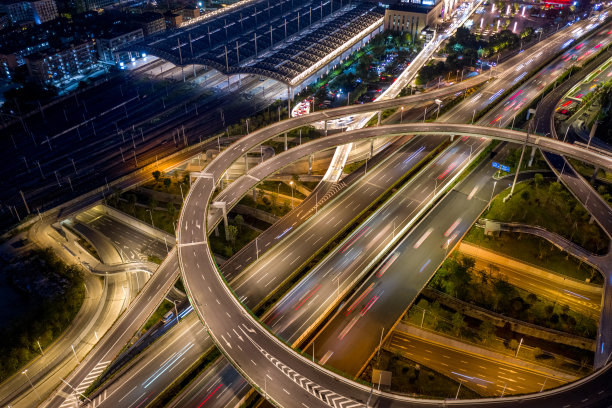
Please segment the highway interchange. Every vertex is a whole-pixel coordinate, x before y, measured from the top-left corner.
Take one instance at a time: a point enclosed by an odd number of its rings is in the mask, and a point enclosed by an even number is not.
[[[332,292],[334,297],[337,296],[336,289],[333,289]],[[216,397],[218,397],[220,393],[218,393],[217,392]],[[293,296],[294,299],[296,297],[294,293]],[[306,286],[306,284],[302,285],[299,286]],[[286,297],[289,299],[291,299],[291,297]],[[222,377],[225,379],[226,377],[227,376]],[[317,316],[315,313],[314,316]],[[222,269],[225,269],[225,265],[224,268]],[[314,296],[318,296],[318,293],[317,295]],[[306,308],[306,306],[303,307]],[[291,301],[286,301],[289,302]],[[313,302],[308,302],[311,303]],[[237,376],[236,374],[235,376]],[[214,382],[213,380],[212,382]]]
[[[389,106],[399,106],[402,101],[400,100],[399,100],[392,101],[396,103],[392,104],[387,105]],[[205,179],[201,179],[203,180],[200,180],[194,185],[197,186],[199,182],[200,186],[201,185],[207,180]],[[397,134],[401,134],[401,133],[398,127],[397,131],[396,129],[391,130],[393,131],[391,132],[397,132]],[[337,117],[347,114],[345,113],[338,113],[338,115],[332,117]],[[446,133],[451,133],[460,134],[461,132],[459,131],[456,133],[454,130]],[[380,128],[381,131],[389,131],[389,129],[387,128]],[[433,95],[427,95],[427,97],[431,98],[435,98],[434,97]],[[487,201],[482,197],[480,197],[481,202],[482,201]],[[238,197],[242,194],[240,193],[236,193],[236,196]],[[314,117],[310,117],[309,119],[314,120]],[[462,154],[459,152],[454,152],[457,154]],[[276,133],[281,133],[282,131],[283,130],[279,131]],[[241,333],[243,329],[241,328],[240,327],[240,331]],[[325,115],[322,116],[324,117],[328,116],[327,114]],[[197,223],[194,222],[194,225],[198,225]],[[513,140],[521,140],[516,138]],[[375,109],[376,108],[370,107],[371,109]],[[403,103],[410,103],[407,101]],[[164,268],[160,268],[160,270],[163,270]],[[365,111],[365,109],[360,110],[363,111]],[[500,133],[500,135],[503,135],[503,133]],[[563,152],[561,149],[559,152]],[[289,235],[290,238],[293,235]],[[199,224],[201,227],[202,225],[203,224]],[[165,268],[167,269],[172,269],[170,268]],[[465,153],[465,150],[462,152]],[[329,114],[329,110],[327,113]],[[409,129],[410,131],[413,129]],[[363,137],[367,137],[369,136],[365,136]],[[158,275],[162,275],[164,274],[160,274]],[[250,333],[248,329],[247,332],[249,332]],[[232,341],[236,341],[235,339]],[[229,149],[230,151],[232,150],[230,149]],[[487,195],[485,194],[484,194],[485,196]],[[206,239],[202,240],[205,241],[205,240]],[[154,275],[157,276],[157,275],[158,274]],[[245,331],[246,329],[246,328],[244,329]],[[386,271],[385,274],[387,273]],[[243,327],[245,326],[240,326]],[[246,332],[245,335],[246,337]]]

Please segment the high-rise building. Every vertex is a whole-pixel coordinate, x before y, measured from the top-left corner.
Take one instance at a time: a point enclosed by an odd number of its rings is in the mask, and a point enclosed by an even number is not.
[[[14,23],[33,22],[37,24],[41,24],[56,19],[58,16],[57,6],[55,0],[35,0],[31,1],[11,0],[2,0],[0,3],[0,12],[6,13],[11,22]]]
[[[97,61],[96,49],[94,40],[88,40],[78,44],[72,44],[67,48],[60,50],[51,49],[31,55],[26,58],[28,69],[30,76],[39,82],[47,84],[67,79],[74,75],[85,73]]]

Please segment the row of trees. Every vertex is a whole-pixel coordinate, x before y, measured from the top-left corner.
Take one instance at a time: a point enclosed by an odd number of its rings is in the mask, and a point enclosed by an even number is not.
[[[488,309],[515,319],[593,339],[597,331],[597,325],[593,320],[570,310],[569,305],[553,302],[518,288],[505,280],[491,267],[489,271],[475,269],[475,259],[463,256],[451,256],[441,267],[430,282],[429,287],[457,298],[463,301]]]
[[[460,27],[453,36],[448,39],[443,51],[447,56],[445,61],[437,61],[424,66],[420,70],[416,81],[420,84],[425,84],[439,77],[450,73],[455,74],[457,70],[462,70],[467,67],[471,67],[475,65],[480,58],[488,58],[497,53],[503,50],[516,48],[523,42],[529,41],[533,35],[533,28],[527,28],[518,35],[509,30],[503,30],[490,36],[488,40],[481,39],[465,27]]]
[[[70,324],[80,309],[85,296],[84,284],[81,269],[75,265],[67,265],[56,256],[51,249],[31,251],[29,255],[5,267],[4,271],[11,289],[21,297],[26,307],[14,311],[19,314],[19,318],[8,322],[4,322],[0,329],[0,381],[4,380],[41,353],[38,343],[43,348],[53,342]]]

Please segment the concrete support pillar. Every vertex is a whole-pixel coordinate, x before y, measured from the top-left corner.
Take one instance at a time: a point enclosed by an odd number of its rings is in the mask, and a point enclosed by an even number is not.
[[[453,142],[454,140],[455,135],[450,135],[450,141]]]
[[[287,151],[288,149],[288,139],[287,132],[285,132],[284,135],[284,150]]]
[[[588,141],[587,145],[587,149],[589,148],[592,140],[596,132],[597,126],[598,128],[599,121],[596,120],[592,127],[590,132]]]
[[[374,143],[374,139],[371,139],[370,142],[370,147],[369,158],[371,159],[373,155]]]
[[[328,131],[327,120],[324,121],[324,126],[325,136],[329,135],[328,134]]]
[[[592,185],[596,180],[597,176],[597,175],[600,169],[599,167],[595,167],[595,168],[590,181]]]
[[[215,237],[219,237],[219,230],[217,225],[214,230]]]
[[[256,188],[252,188],[254,189],[251,189],[252,193],[252,198],[255,203],[256,201]]]
[[[532,146],[531,151],[530,158],[528,162],[528,167],[531,167],[533,163],[534,157],[535,157],[536,147],[534,146]]]
[[[222,210],[225,233],[226,242],[227,240],[228,242],[230,238],[229,234],[229,231],[228,226],[229,228],[227,213],[227,207],[226,202],[220,201],[216,201],[218,202],[213,202],[212,207],[217,208]]]
[[[377,114],[378,115],[377,126],[380,126],[381,122],[381,111],[378,111]]]
[[[312,155],[309,155],[308,168],[308,175],[311,175],[312,171],[312,167],[313,163],[314,155],[310,154]]]
[[[521,154],[519,158],[519,162],[517,168],[515,172],[515,176],[513,181],[510,194],[505,198],[505,200],[509,199],[512,197],[516,183],[521,168],[527,142],[529,138],[529,133],[527,133],[525,141],[522,147]]]

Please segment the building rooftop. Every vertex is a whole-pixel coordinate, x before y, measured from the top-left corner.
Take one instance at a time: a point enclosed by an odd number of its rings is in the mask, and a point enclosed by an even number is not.
[[[131,44],[124,49],[143,51],[180,65],[193,64],[207,65],[227,74],[250,73],[269,77],[285,83],[289,83],[352,39],[356,35],[384,17],[384,10],[375,3],[341,0],[306,0],[294,3],[290,0],[261,0],[246,5],[226,8],[205,15],[189,26],[175,30],[171,35],[154,35],[139,43]],[[176,44],[181,44],[181,54]]]
[[[389,6],[390,10],[407,12],[420,13],[428,13],[434,6],[427,6],[415,3],[396,3],[398,4],[393,4]]]

